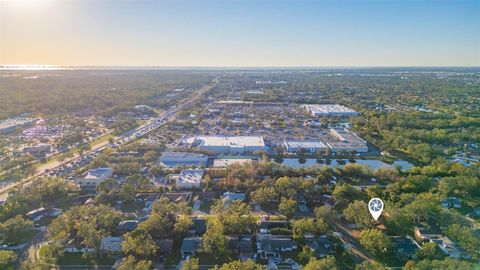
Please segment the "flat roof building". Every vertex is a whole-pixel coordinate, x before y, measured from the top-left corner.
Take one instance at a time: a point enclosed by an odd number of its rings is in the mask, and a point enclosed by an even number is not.
[[[159,160],[160,165],[167,167],[186,166],[206,166],[208,160],[208,156],[204,154],[199,153],[185,152],[166,152],[162,154]]]
[[[355,116],[360,114],[354,110],[353,110],[342,105],[336,104],[305,104],[300,106],[306,110],[309,114],[315,117],[330,116]]]
[[[234,164],[242,164],[254,161],[251,159],[245,159],[241,158],[237,159],[233,158],[228,159],[228,158],[226,159],[215,159],[213,163],[213,167],[218,168],[227,167]]]
[[[290,141],[284,140],[284,144],[286,151],[291,153],[295,153],[300,151],[300,149],[304,149],[308,152],[313,153],[317,151],[325,150],[326,147],[325,144],[320,141]]]
[[[349,152],[355,151],[359,153],[369,152],[368,151],[367,141],[366,141],[353,132],[347,129],[330,129],[329,135],[336,140],[331,140],[326,143],[332,150],[334,152],[344,151]]]
[[[90,169],[84,174],[75,180],[75,181],[81,189],[92,191],[95,191],[97,185],[109,178],[113,175],[113,168],[104,167],[102,168]]]
[[[202,179],[204,174],[204,170],[183,170],[178,174],[172,174],[170,178],[176,181],[176,183],[177,187],[182,188],[200,188],[201,185],[203,180]]]
[[[198,147],[202,150],[213,152],[219,154],[237,154],[252,153],[252,152],[265,150],[265,144],[264,140],[262,136],[196,136],[192,146]]]

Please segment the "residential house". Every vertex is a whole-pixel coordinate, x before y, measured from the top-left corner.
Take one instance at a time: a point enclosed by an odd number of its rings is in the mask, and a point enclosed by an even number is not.
[[[239,237],[237,254],[238,252],[240,259],[245,260],[249,258],[251,258],[254,253],[253,241],[253,237],[250,235],[243,235]]]
[[[412,260],[416,259],[416,254],[417,250],[421,248],[419,244],[414,240],[411,237],[407,237],[395,236],[391,238],[395,246],[396,254],[397,258],[399,258],[403,260]]]
[[[64,243],[64,252],[67,253],[92,253],[96,251],[95,248],[89,248],[77,243],[75,243],[74,239],[70,239],[65,245]]]
[[[210,191],[204,191],[202,192],[195,192],[195,200],[199,200],[203,202],[212,202],[218,199],[219,195],[219,193],[218,192]]]
[[[311,250],[315,255],[318,258],[322,258],[335,253],[334,245],[332,241],[325,235],[323,235],[317,238],[309,238],[305,240],[306,244]]]
[[[123,239],[120,237],[106,236],[108,237],[103,237],[101,241],[101,246],[100,248],[102,252],[115,253],[120,253],[121,251],[121,244]]]
[[[198,250],[200,249],[201,243],[201,238],[199,237],[188,237],[183,240],[182,244],[180,249],[182,256],[191,256],[195,255]]]
[[[449,197],[441,201],[441,203],[442,207],[446,209],[451,208],[453,208],[451,207],[459,209],[462,207],[461,202],[461,200],[456,197]]]
[[[438,238],[442,236],[441,233],[442,232],[440,228],[430,226],[425,224],[420,224],[422,225],[414,226],[414,234],[417,239],[417,240],[426,241],[428,242],[432,239]]]
[[[171,201],[174,202],[188,202],[191,200],[192,196],[192,192],[167,192],[162,195],[162,198],[166,198]]]
[[[171,239],[156,239],[155,242],[157,246],[157,251],[161,254],[166,255],[171,253],[173,246],[173,240]]]
[[[40,207],[40,208],[29,211],[26,215],[28,218],[34,221],[38,221],[42,219],[47,216],[47,209],[43,207]]]
[[[431,239],[430,242],[435,242],[438,246],[448,257],[457,259],[461,258],[468,259],[470,258],[468,254],[466,254],[458,247],[456,243],[455,243],[447,237],[440,237],[436,239]]]
[[[190,234],[195,236],[199,236],[203,235],[206,231],[207,226],[206,224],[206,220],[203,219],[199,217],[193,217],[192,220],[194,224],[193,226],[189,232]]]
[[[256,243],[257,253],[260,256],[264,258],[271,256],[278,257],[281,252],[287,252],[292,251],[297,249],[297,246],[295,242],[291,237],[287,236],[274,235],[266,234],[258,234]]]
[[[117,229],[122,232],[128,232],[132,231],[136,229],[139,223],[139,221],[137,220],[123,220],[118,224]]]
[[[59,216],[63,211],[62,209],[56,208],[47,208],[41,207],[37,209],[31,211],[26,214],[27,218],[31,219],[31,220],[36,222],[46,217],[51,217],[53,218]]]
[[[227,242],[229,249],[232,253],[238,254],[239,258],[243,260],[250,258],[254,255],[253,244],[251,235],[244,235],[240,236],[226,236]]]

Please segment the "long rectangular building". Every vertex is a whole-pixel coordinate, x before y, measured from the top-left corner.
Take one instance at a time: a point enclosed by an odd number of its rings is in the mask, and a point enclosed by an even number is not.
[[[202,153],[182,152],[166,152],[162,154],[159,160],[160,164],[167,167],[186,166],[207,166],[208,156]]]
[[[315,117],[330,116],[355,116],[360,114],[354,110],[353,110],[342,105],[336,104],[305,104],[300,106],[304,109],[310,114]]]
[[[331,148],[333,152],[345,151],[348,152],[357,151],[355,152],[361,153],[368,152],[367,140],[366,141],[353,132],[347,129],[330,129],[329,135],[335,139],[327,141],[327,146]]]
[[[261,151],[265,150],[265,144],[264,140],[262,136],[196,136],[192,145],[192,146],[197,147],[203,150],[219,154],[238,154],[251,153],[257,151]]]
[[[300,151],[300,149],[306,149],[304,150],[311,153],[315,153],[317,151],[325,150],[326,148],[325,144],[324,144],[320,141],[284,141],[284,145],[286,150],[291,153],[295,153]]]

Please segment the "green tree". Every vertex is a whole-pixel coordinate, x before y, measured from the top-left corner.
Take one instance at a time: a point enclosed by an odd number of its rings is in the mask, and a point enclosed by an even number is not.
[[[181,270],[198,270],[199,268],[199,262],[198,258],[188,258],[183,264],[181,268]]]
[[[283,148],[281,147],[277,147],[276,146],[275,151],[274,161],[278,163],[282,163],[283,161]]]
[[[366,196],[362,192],[347,184],[339,184],[335,186],[333,193],[333,195],[334,199],[338,207],[342,209],[344,208],[351,202],[355,199],[361,200],[366,199]]]
[[[480,251],[480,237],[469,227],[458,224],[453,224],[446,230],[445,234],[454,241],[458,242],[459,246],[465,250],[473,258],[478,258],[478,251]]]
[[[300,164],[302,164],[306,163],[306,150],[304,148],[300,148],[298,152],[298,160]]]
[[[231,201],[218,200],[212,208],[212,212],[216,214],[224,229],[224,234],[234,234],[251,233],[254,221],[250,211],[250,207],[246,203],[237,201],[229,202]]]
[[[381,263],[374,261],[370,261],[366,260],[360,264],[358,264],[355,266],[355,270],[386,270],[388,269],[381,264]]]
[[[430,193],[421,193],[415,197],[414,201],[404,207],[405,213],[412,218],[411,219],[417,223],[421,221],[425,221],[429,222],[434,221],[438,221],[440,215],[441,209],[438,196]]]
[[[245,261],[235,261],[223,264],[221,267],[216,267],[212,269],[216,270],[264,270],[265,268],[261,265],[257,264],[251,260],[249,259]]]
[[[157,247],[150,234],[146,230],[138,229],[131,232],[126,233],[122,242],[122,246],[121,248],[123,253],[127,255],[132,255],[139,258],[150,258],[154,256],[157,251]]]
[[[377,229],[367,229],[361,232],[360,239],[360,243],[364,248],[375,256],[379,256],[386,253],[393,248],[393,244],[388,236],[381,231]]]
[[[394,232],[397,234],[401,234],[408,235],[412,230],[413,225],[411,217],[407,214],[406,214],[404,209],[390,206],[388,203],[385,210],[384,210],[386,214],[382,216],[385,224],[389,231]]]
[[[7,269],[7,266],[11,265],[16,262],[18,258],[17,254],[13,251],[7,250],[0,250],[0,267]]]
[[[117,270],[147,270],[152,268],[152,261],[148,260],[136,260],[135,257],[134,257],[130,255],[130,256],[125,257],[118,266]]]
[[[292,218],[296,211],[297,207],[297,201],[292,199],[289,199],[285,197],[282,197],[278,207],[278,210],[289,219]]]
[[[63,246],[59,243],[55,242],[53,242],[43,245],[39,251],[40,256],[39,260],[47,264],[56,264],[58,263],[58,259],[64,255],[64,250]]]
[[[175,234],[179,237],[185,236],[188,232],[194,225],[194,223],[191,218],[191,217],[186,215],[182,215],[178,217],[177,216],[174,226],[174,230]]]
[[[83,205],[73,207],[52,221],[48,228],[49,235],[51,240],[57,243],[62,243],[71,238],[77,243],[81,243],[88,248],[100,249],[100,239],[104,236],[110,235],[116,231],[117,226],[123,216],[120,212],[109,206],[104,205],[96,206],[87,206]]]
[[[275,201],[277,196],[276,191],[274,187],[261,187],[252,193],[251,197],[254,202],[260,204],[260,205],[264,205],[269,202],[274,201]]]
[[[333,210],[331,206],[327,205],[323,205],[323,206],[316,207],[314,210],[315,215],[318,221],[319,220],[323,220],[327,222],[328,223],[332,223],[334,220],[337,214],[335,210]]]
[[[293,238],[298,241],[299,240],[304,240],[305,233],[318,234],[318,230],[317,225],[313,219],[309,218],[304,218],[302,219],[295,220],[291,223],[293,223],[293,230],[292,228],[293,234]]]
[[[23,240],[23,237],[33,229],[33,222],[25,219],[22,216],[18,215],[17,216],[6,221],[0,224],[0,238],[4,241],[2,242],[9,243],[11,242],[19,244],[21,243],[19,241]]]
[[[138,173],[126,177],[128,178],[125,179],[124,185],[127,184],[132,185],[136,190],[139,189],[146,189],[150,187],[150,180],[148,177]]]
[[[153,213],[147,220],[143,222],[138,225],[138,229],[142,229],[148,231],[152,236],[156,237],[160,237],[171,234],[174,224],[174,220],[172,216],[160,214],[161,213]]]
[[[208,222],[207,229],[205,233],[202,238],[202,252],[212,254],[217,258],[221,258],[228,254],[228,248],[226,239],[224,235],[224,227],[221,222],[216,220],[212,220]]]
[[[129,184],[123,184],[120,190],[119,194],[123,202],[130,202],[134,200],[135,199],[136,191],[135,187],[133,185]]]
[[[473,263],[466,261],[454,259],[447,258],[443,260],[422,260],[418,262],[410,261],[407,262],[404,267],[404,270],[435,270],[456,269],[475,270],[475,263]]]
[[[315,258],[315,254],[308,246],[304,246],[301,252],[298,254],[297,259],[298,263],[302,265],[306,265],[312,258]]]
[[[304,270],[335,270],[337,269],[336,265],[336,261],[334,257],[332,256],[328,256],[322,259],[311,258],[309,262],[307,263],[303,269]]]
[[[416,255],[418,259],[418,260],[422,260],[426,259],[430,260],[443,259],[446,255],[438,248],[436,243],[432,242],[423,245],[422,248],[417,250]]]
[[[349,222],[357,224],[361,226],[367,226],[365,227],[373,226],[374,222],[370,213],[369,212],[367,204],[363,201],[361,201],[355,200],[355,201],[349,204],[348,206],[343,212],[345,219]]]

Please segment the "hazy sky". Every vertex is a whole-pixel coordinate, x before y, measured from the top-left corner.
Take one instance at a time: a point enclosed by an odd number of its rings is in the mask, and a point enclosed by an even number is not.
[[[0,0],[0,64],[102,65],[141,66],[437,66],[480,66],[480,0],[470,1],[459,0],[413,1],[404,0],[364,1],[360,0],[342,1],[223,0],[211,1],[198,0],[152,1],[104,1],[86,0],[82,1],[28,0]]]

